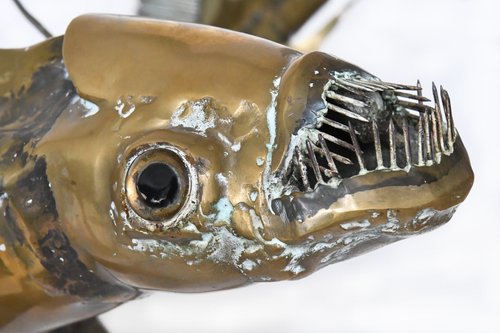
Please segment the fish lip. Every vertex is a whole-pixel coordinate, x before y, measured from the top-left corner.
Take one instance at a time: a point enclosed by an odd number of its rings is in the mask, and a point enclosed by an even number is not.
[[[287,194],[273,200],[272,205],[273,212],[281,218],[283,222],[302,225],[306,225],[309,231],[319,215],[329,215],[331,219],[331,224],[368,218],[373,211],[382,214],[388,210],[407,211],[417,209],[433,208],[442,211],[459,204],[465,200],[473,184],[474,176],[464,145],[458,136],[455,146],[454,153],[443,158],[440,164],[429,166],[414,166],[406,170],[374,170],[365,174],[343,179],[335,186],[324,184],[318,184],[315,189],[308,192],[295,192]],[[380,191],[380,196],[386,196],[391,189],[396,189],[390,203],[386,203],[382,206],[372,197],[373,202],[361,202],[356,197],[359,193]],[[438,186],[437,184],[447,188],[443,190],[435,189],[426,190],[425,194],[418,197],[412,197],[420,186]],[[351,209],[342,207],[341,201],[349,204]]]

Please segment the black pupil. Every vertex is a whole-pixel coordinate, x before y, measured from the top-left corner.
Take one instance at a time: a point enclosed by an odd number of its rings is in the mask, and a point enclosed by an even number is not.
[[[160,163],[152,163],[144,169],[137,179],[137,188],[143,199],[148,205],[155,208],[166,207],[175,201],[179,188],[179,181],[177,175],[171,167],[166,164]]]

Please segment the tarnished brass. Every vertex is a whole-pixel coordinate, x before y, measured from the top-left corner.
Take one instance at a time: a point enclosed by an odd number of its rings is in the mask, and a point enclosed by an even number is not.
[[[472,187],[473,175],[467,154],[454,125],[448,93],[434,86],[433,102],[422,96],[420,84],[403,85],[384,82],[352,64],[320,52],[306,54],[260,38],[211,27],[125,17],[89,15],[73,20],[65,35],[24,50],[0,50],[0,331],[45,331],[97,315],[139,295],[143,290],[156,289],[184,292],[197,292],[231,288],[254,282],[301,278],[330,264],[446,223]],[[165,178],[145,189],[152,175],[141,177],[151,164],[160,164]]]
[[[142,6],[138,14],[161,19],[182,20],[216,26],[257,36],[282,43],[287,43],[294,32],[298,30],[326,1],[322,0],[243,0],[142,0]]]
[[[208,24],[254,35],[282,43],[286,43],[294,32],[300,28],[320,6],[327,2],[324,0],[290,0],[282,1],[256,0],[250,1],[240,0],[236,1],[232,0],[223,0],[219,1],[205,1],[203,4],[203,15],[201,18],[201,23]]]

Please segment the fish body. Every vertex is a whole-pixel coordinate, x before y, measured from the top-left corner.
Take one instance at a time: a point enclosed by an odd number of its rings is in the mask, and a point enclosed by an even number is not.
[[[0,50],[0,331],[44,331],[92,317],[140,295],[145,290],[199,292],[232,288],[255,282],[302,278],[322,267],[443,224],[449,220],[472,186],[473,175],[465,148],[454,126],[448,92],[434,87],[434,103],[421,95],[421,86],[386,83],[353,64],[320,52],[305,54],[273,42],[212,27],[105,15],[86,15],[73,20],[65,34],[25,50]]]

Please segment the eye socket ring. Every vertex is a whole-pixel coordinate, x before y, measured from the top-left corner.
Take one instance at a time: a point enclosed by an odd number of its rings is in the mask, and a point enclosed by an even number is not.
[[[126,164],[122,190],[122,197],[127,210],[127,219],[136,227],[150,231],[165,230],[176,225],[196,208],[197,196],[197,174],[188,156],[180,149],[167,144],[152,144],[138,147],[130,154]]]

